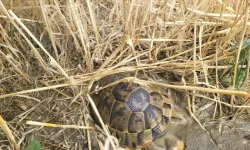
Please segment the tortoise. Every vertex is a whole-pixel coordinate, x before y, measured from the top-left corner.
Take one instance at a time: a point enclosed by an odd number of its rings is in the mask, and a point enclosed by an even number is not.
[[[125,82],[120,82],[112,86],[107,87],[97,93],[93,93],[91,96],[104,122],[108,127],[111,133],[115,135],[119,141],[120,147],[131,149],[144,148],[151,144],[154,141],[164,136],[167,132],[167,127],[169,123],[171,117],[172,107],[172,101],[168,96],[161,93],[160,89],[153,85],[148,85],[127,81]],[[96,86],[102,87],[126,77],[134,77],[134,73],[119,73],[104,77],[95,83],[91,90],[92,92]],[[93,118],[96,123],[100,125],[100,124],[92,109],[91,113]],[[137,74],[138,79],[147,79],[141,74]]]

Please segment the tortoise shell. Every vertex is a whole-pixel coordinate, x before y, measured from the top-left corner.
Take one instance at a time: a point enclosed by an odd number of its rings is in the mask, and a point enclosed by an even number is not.
[[[113,86],[108,87],[92,95],[93,101],[94,101],[101,116],[104,122],[108,127],[111,133],[115,135],[119,139],[119,143],[122,147],[131,149],[142,148],[148,146],[153,141],[165,135],[167,131],[166,129],[168,124],[171,117],[172,106],[171,101],[167,96],[161,94],[159,90],[155,86],[151,85],[144,85],[132,82],[120,82]],[[95,84],[93,85],[99,84],[99,87],[103,87],[111,83],[126,77],[133,77],[133,74],[121,74],[121,73],[104,77]],[[94,121],[98,123],[98,118],[93,114]],[[141,74],[136,75],[142,78]]]

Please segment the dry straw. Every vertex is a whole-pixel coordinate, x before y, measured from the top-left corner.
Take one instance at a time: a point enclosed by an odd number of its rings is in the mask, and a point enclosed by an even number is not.
[[[5,120],[3,119],[1,115],[0,116],[0,125],[3,130],[8,138],[11,146],[13,146],[12,149],[19,150],[20,150],[20,149],[16,141],[14,136],[13,136],[12,132],[9,128]]]
[[[245,61],[249,61],[250,57],[242,61],[240,55],[244,50],[244,43],[249,36],[249,1],[235,0],[222,1],[218,0],[205,0],[201,1],[183,0],[170,0],[166,1],[156,0],[121,0],[117,1],[79,0],[55,1],[43,0],[2,0],[0,4],[0,114],[7,119],[1,121],[1,125],[4,130],[6,137],[0,136],[0,140],[7,141],[7,136],[11,144],[4,143],[9,149],[18,148],[23,149],[34,138],[40,139],[44,149],[55,149],[59,148],[72,149],[80,149],[84,146],[92,149],[91,145],[97,145],[101,149],[117,149],[117,142],[107,129],[100,116],[91,98],[90,89],[94,82],[101,78],[112,74],[126,72],[140,72],[151,77],[156,74],[165,80],[140,80],[134,77],[123,79],[123,81],[133,81],[142,84],[153,84],[165,88],[172,88],[182,92],[188,98],[182,101],[188,109],[191,115],[200,125],[205,130],[204,124],[224,118],[235,118],[244,116],[249,113],[249,69],[245,72],[246,76],[240,89],[236,90],[238,69],[246,67]],[[102,124],[101,128],[93,129],[91,118],[88,111],[89,106],[93,107]],[[204,120],[198,114],[203,111],[209,111],[212,115]],[[111,85],[97,88],[96,92]],[[12,134],[13,129],[21,129]],[[11,131],[6,124],[12,125]],[[14,139],[19,140],[18,146]],[[40,125],[44,128],[36,128]]]

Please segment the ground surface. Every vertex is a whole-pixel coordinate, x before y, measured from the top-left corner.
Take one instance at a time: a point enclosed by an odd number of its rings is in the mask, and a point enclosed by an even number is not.
[[[206,119],[202,119],[202,115],[199,116],[199,120],[205,120],[199,124],[189,115],[187,111],[183,111],[187,105],[187,103],[184,98],[183,94],[173,91],[175,96],[173,97],[176,101],[177,109],[175,110],[177,115],[177,119],[173,118],[172,124],[170,124],[169,129],[170,134],[177,136],[179,139],[184,141],[186,150],[250,150],[250,124],[248,121],[244,121],[239,119],[229,120],[206,121]],[[212,114],[209,111],[208,114]]]
[[[198,123],[194,122],[190,124],[186,125],[180,124],[177,125],[173,124],[170,128],[175,130],[170,131],[168,132],[174,133],[180,140],[184,141],[185,145],[185,150],[249,150],[250,148],[250,142],[249,138],[250,132],[250,126],[249,122],[232,121],[229,121],[222,123],[220,127],[218,124],[211,125],[206,127],[206,131],[202,129]],[[159,143],[157,140],[156,146]],[[166,149],[165,147],[161,149]]]
[[[138,71],[149,75],[157,73],[169,80],[168,85],[161,85],[165,87],[174,86],[176,90],[184,90],[180,93],[189,96],[191,103],[191,111],[200,123],[199,125],[188,113],[180,115],[181,120],[173,120],[172,127],[169,132],[185,142],[186,150],[243,150],[250,150],[250,127],[249,118],[241,121],[243,115],[249,116],[249,100],[250,94],[246,90],[250,87],[249,74],[249,48],[241,47],[244,41],[250,37],[249,18],[249,5],[247,0],[204,0],[200,1],[186,0],[92,0],[1,0],[0,6],[0,113],[22,150],[34,139],[39,140],[44,150],[50,150],[87,149],[91,140],[91,148],[95,150],[106,145],[107,138],[102,129],[88,132],[89,130],[49,127],[41,125],[30,125],[25,121],[33,121],[63,125],[92,126],[91,118],[88,113],[89,99],[86,94],[92,81],[112,73],[118,73],[126,71]],[[9,150],[13,149],[4,131],[0,127],[0,149]],[[182,110],[187,110],[187,98],[176,99],[176,106]],[[240,112],[231,107],[234,99],[234,107],[247,108]],[[235,95],[236,88],[241,94]],[[162,142],[162,146],[169,144]]]
[[[228,121],[228,122],[223,123],[221,127],[221,132],[219,132],[219,125],[214,125],[206,128],[211,128],[209,129],[210,137],[208,133],[201,129],[199,125],[197,124],[190,126],[184,127],[187,129],[185,130],[181,131],[179,136],[183,138],[186,143],[186,150],[216,150],[220,149],[231,150],[249,150],[250,148],[250,141],[244,137],[250,134],[250,127],[249,122]]]

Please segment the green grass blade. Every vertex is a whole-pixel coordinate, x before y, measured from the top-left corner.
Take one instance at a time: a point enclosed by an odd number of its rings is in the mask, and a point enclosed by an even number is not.
[[[246,47],[241,50],[239,61],[237,68],[236,78],[236,82],[235,86],[238,91],[244,84],[247,79],[248,70],[249,58],[250,49],[250,45],[247,45]]]

